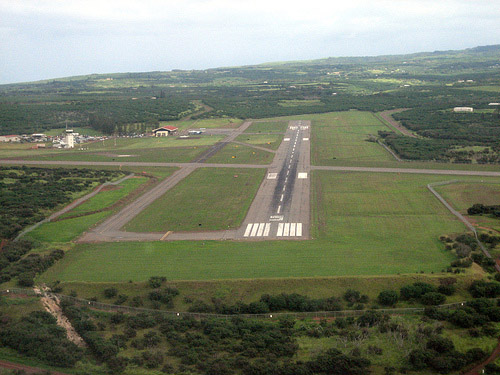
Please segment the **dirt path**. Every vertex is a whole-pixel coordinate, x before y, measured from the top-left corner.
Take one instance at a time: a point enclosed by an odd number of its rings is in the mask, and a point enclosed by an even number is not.
[[[186,121],[191,120],[193,116],[201,115],[201,114],[209,112],[213,110],[213,108],[205,104],[200,100],[194,100],[193,102],[196,104],[200,105],[202,108],[202,109],[187,116],[186,116],[179,120],[182,121]]]
[[[482,371],[486,365],[492,362],[497,359],[500,355],[500,338],[499,341],[496,347],[491,355],[483,362],[475,366],[470,370],[462,374],[465,375],[478,375],[482,374]]]
[[[86,347],[85,341],[81,337],[75,330],[71,323],[63,313],[60,306],[60,302],[58,297],[48,292],[48,290],[44,287],[40,287],[42,289],[34,288],[35,292],[36,293],[41,295],[41,300],[42,304],[47,312],[48,312],[57,319],[57,325],[65,329],[67,334],[68,339],[75,344],[80,347]]]
[[[416,136],[409,130],[403,126],[392,117],[392,114],[402,112],[406,110],[407,110],[407,108],[403,108],[401,109],[397,109],[380,112],[379,114],[391,127],[400,132],[404,135],[409,137],[416,138]]]

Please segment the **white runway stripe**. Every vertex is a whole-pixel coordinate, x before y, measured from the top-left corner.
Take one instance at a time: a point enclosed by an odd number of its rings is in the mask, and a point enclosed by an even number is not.
[[[303,224],[301,223],[279,223],[277,232],[276,236],[279,237],[302,237],[303,233]]]
[[[258,223],[255,223],[253,226],[250,236],[250,237],[254,237],[256,236],[259,225]]]
[[[248,223],[243,236],[246,237],[265,237],[269,236],[270,231],[271,227],[271,223]]]
[[[258,227],[257,236],[257,237],[261,237],[263,235],[264,227],[265,227],[265,223],[260,223]]]
[[[249,235],[253,224],[251,223],[247,225],[244,235],[244,237],[248,237]]]

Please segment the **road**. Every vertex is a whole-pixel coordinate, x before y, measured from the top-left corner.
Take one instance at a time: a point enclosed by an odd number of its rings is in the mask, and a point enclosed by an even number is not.
[[[272,163],[269,167],[266,177],[259,188],[241,228],[237,231],[237,238],[250,239],[305,239],[309,237],[310,201],[310,121],[291,121],[284,136],[283,141],[277,151]]]

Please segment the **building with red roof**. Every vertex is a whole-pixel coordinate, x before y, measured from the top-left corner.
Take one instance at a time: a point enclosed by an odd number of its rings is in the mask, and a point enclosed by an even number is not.
[[[176,132],[177,132],[178,128],[170,125],[162,127],[153,130],[153,135],[154,133],[155,137],[162,137],[170,135]]]

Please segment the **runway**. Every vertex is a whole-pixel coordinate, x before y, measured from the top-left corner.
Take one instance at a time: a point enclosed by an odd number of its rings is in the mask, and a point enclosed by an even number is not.
[[[309,238],[310,203],[310,121],[290,121],[282,142],[271,165],[269,166],[267,174],[256,195],[241,228],[237,232],[236,238],[261,240],[266,239],[305,239]]]

